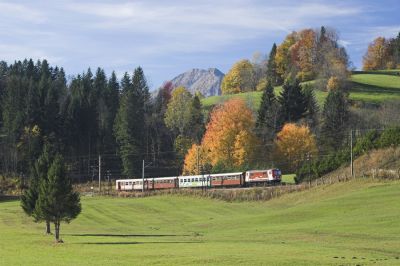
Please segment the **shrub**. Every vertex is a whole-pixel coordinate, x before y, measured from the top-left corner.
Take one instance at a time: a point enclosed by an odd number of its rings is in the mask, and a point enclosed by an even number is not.
[[[377,141],[377,147],[383,148],[391,146],[395,146],[400,145],[400,128],[398,125],[397,127],[393,127],[385,130],[383,131],[380,137]]]

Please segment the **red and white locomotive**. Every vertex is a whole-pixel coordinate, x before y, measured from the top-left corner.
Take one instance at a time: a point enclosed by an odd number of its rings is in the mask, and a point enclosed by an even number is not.
[[[251,170],[244,172],[227,173],[203,175],[168,177],[160,177],[140,179],[124,179],[116,180],[116,190],[120,191],[141,190],[156,190],[161,189],[184,188],[203,188],[201,187],[213,188],[226,187],[224,188],[235,187],[243,187],[257,185],[263,185],[279,183],[281,182],[281,171],[278,169],[269,169],[267,170]]]

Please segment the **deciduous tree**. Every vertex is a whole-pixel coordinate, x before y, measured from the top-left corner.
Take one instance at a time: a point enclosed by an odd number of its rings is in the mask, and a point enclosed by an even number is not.
[[[172,92],[172,96],[170,101],[169,101],[164,120],[167,127],[171,130],[177,135],[188,136],[188,135],[192,121],[192,95],[188,90],[183,87],[178,87]]]
[[[241,60],[233,65],[231,69],[225,76],[222,82],[221,86],[222,94],[233,94],[243,92],[251,91],[255,90],[256,86],[256,82],[255,77],[253,66],[249,60]]]
[[[297,124],[289,123],[284,125],[282,129],[278,134],[276,139],[275,144],[276,153],[282,164],[287,166],[287,171],[293,172],[297,170],[306,159],[309,156],[315,156],[318,152],[314,135],[313,135],[308,127],[303,125],[298,126]]]
[[[202,144],[208,153],[208,157],[212,166],[219,164],[223,164],[229,168],[249,163],[254,161],[256,150],[257,137],[254,135],[253,131],[255,124],[252,112],[246,105],[244,101],[238,98],[234,98],[226,102],[222,105],[214,109],[210,117],[210,121],[206,128],[206,132],[204,136]]]
[[[372,70],[385,69],[389,57],[388,44],[387,40],[383,37],[377,37],[373,42],[369,44],[368,49],[366,53],[363,58],[363,69],[366,70]]]

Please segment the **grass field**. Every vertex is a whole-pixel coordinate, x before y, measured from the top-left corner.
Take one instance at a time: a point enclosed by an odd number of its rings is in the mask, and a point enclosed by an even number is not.
[[[351,82],[351,87],[349,96],[351,100],[378,104],[384,101],[397,99],[400,100],[400,77],[396,76],[383,74],[353,74],[350,80]],[[233,97],[239,97],[250,103],[254,110],[257,110],[261,101],[262,92],[249,92],[232,95],[216,96],[205,98],[201,101],[206,110],[210,110],[215,105]],[[327,92],[319,91],[315,90],[315,94],[319,105],[322,106],[327,95]],[[275,88],[275,94],[278,95],[281,91],[283,87],[279,86]]]
[[[285,175],[282,175],[282,182],[284,182],[289,184],[293,184],[295,183],[294,176],[295,178],[295,174],[289,174]]]
[[[254,265],[373,265],[398,265],[400,253],[400,181],[385,182],[357,180],[355,181],[316,188],[309,191],[294,193],[266,202],[229,203],[220,201],[178,196],[161,196],[137,199],[129,198],[94,198],[86,197],[82,199],[83,213],[69,225],[62,225],[62,236],[65,244],[54,244],[52,236],[43,236],[43,224],[35,224],[23,214],[17,201],[0,202],[0,265],[133,265],[154,264],[173,265],[180,264],[191,265],[195,264]]]

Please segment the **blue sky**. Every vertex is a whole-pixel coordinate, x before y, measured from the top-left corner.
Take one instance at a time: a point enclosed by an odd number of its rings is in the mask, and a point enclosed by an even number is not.
[[[251,58],[255,52],[268,53],[273,43],[280,43],[289,32],[305,28],[319,28],[322,24],[334,28],[340,33],[340,41],[346,48],[354,65],[359,68],[368,43],[378,36],[393,37],[400,31],[400,0],[374,1],[302,1],[298,0],[254,1],[219,0],[209,1],[166,1],[158,0],[136,1],[0,1],[0,60],[11,62],[25,58],[42,59],[47,58],[52,65],[63,66],[69,75],[75,75],[90,67],[94,70],[99,66],[105,69],[108,74],[114,69],[120,77],[124,71],[130,72],[139,65],[143,67],[151,88],[157,88],[164,81],[192,68],[204,68],[215,67],[226,73],[235,61],[245,58]]]

